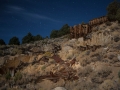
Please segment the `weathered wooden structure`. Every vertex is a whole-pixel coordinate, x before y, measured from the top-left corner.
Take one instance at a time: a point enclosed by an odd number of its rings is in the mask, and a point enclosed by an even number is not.
[[[98,25],[104,23],[108,21],[107,17],[105,16],[101,16],[103,17],[96,18],[89,21],[89,25],[92,26]]]
[[[107,17],[105,16],[104,16],[90,20],[88,24],[83,24],[75,25],[72,27],[70,27],[70,36],[71,40],[73,38],[85,37],[87,34],[92,32],[92,27],[97,26],[95,25],[99,25],[108,21]]]
[[[78,24],[80,25],[75,25],[72,27],[70,27],[70,37],[73,38],[77,38],[86,36],[87,34],[91,32],[91,29],[89,24]]]

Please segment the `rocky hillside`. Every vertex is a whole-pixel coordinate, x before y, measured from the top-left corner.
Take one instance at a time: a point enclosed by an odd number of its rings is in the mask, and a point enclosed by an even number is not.
[[[53,39],[47,39],[36,42],[29,44],[24,44],[19,46],[11,45],[13,46],[6,45],[8,46],[0,46],[0,90],[120,90],[120,25],[116,22],[108,22],[110,23],[105,23],[100,25],[93,28],[93,32],[88,34],[85,41],[82,37],[77,39],[68,39],[67,36],[62,37]]]

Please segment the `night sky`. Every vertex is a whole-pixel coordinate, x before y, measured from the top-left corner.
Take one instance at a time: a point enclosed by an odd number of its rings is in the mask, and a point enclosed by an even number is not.
[[[10,38],[14,37],[12,36],[16,36],[19,38],[20,42],[24,36],[28,34],[28,32],[31,32],[33,36],[39,34],[44,37],[49,36],[51,31],[54,30],[58,30],[65,24],[69,24],[67,25],[71,26],[85,22],[85,23],[94,18],[106,15],[107,11],[106,8],[110,2],[114,1],[112,0],[0,0],[0,39],[2,39],[8,44]]]

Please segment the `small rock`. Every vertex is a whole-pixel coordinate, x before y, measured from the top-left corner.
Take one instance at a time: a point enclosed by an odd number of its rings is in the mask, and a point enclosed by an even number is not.
[[[57,87],[52,90],[67,90],[63,87]]]

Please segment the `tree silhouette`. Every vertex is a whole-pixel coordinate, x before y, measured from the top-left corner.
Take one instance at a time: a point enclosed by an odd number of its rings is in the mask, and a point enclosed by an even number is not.
[[[68,24],[65,24],[65,26],[64,24],[60,30],[52,30],[51,35],[50,33],[50,38],[55,38],[60,37],[64,35],[69,34],[70,28]]]
[[[110,21],[114,21],[118,19],[116,18],[118,10],[120,7],[120,3],[115,0],[113,2],[108,5],[107,10],[108,11],[107,14],[108,18]]]
[[[34,36],[33,35],[34,41],[42,40],[43,39],[42,36],[38,35]]]
[[[0,45],[6,45],[3,39],[0,39]]]
[[[9,41],[9,45],[20,45],[20,43],[19,39],[15,36],[16,37],[12,37]]]
[[[27,35],[22,38],[22,44],[26,43],[30,43],[30,42],[34,41],[33,35],[29,32]]]

